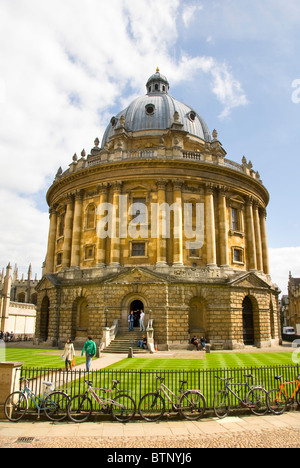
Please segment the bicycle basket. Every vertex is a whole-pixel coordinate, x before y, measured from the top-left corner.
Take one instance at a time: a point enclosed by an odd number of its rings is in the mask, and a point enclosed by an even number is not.
[[[51,382],[46,381],[42,381],[42,392],[44,396],[46,396],[50,394],[50,393],[54,391],[55,387],[53,383]]]

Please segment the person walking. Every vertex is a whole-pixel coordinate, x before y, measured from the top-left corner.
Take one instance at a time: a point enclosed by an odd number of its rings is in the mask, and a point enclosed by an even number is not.
[[[129,331],[133,331],[133,327],[134,319],[133,311],[131,311],[128,317]]]
[[[145,314],[143,310],[141,310],[140,317],[140,331],[145,331],[145,327],[144,322]]]
[[[72,339],[67,339],[67,341],[64,348],[64,353],[62,357],[62,358],[65,362],[65,367],[67,372],[69,368],[70,370],[72,370],[73,362],[74,357],[75,359],[75,351],[74,346],[71,340]]]
[[[96,354],[96,345],[91,336],[89,336],[87,341],[85,342],[81,355],[82,357],[85,351],[86,354],[86,371],[89,372],[92,360],[92,359]]]

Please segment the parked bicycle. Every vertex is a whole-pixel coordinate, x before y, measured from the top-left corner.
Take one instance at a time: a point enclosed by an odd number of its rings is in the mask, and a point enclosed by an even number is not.
[[[98,403],[104,413],[111,413],[114,419],[120,422],[126,422],[132,419],[136,412],[136,404],[133,398],[126,393],[121,392],[117,386],[121,382],[118,380],[112,380],[113,385],[111,389],[99,388],[93,388],[93,382],[85,380],[85,382],[88,386],[88,388],[84,394],[77,395],[72,398],[67,408],[68,415],[71,421],[79,423],[87,421],[92,413],[92,401],[88,394]],[[114,391],[116,391],[114,398],[102,396],[96,393],[96,391],[110,394]]]
[[[7,398],[4,405],[5,416],[12,422],[18,422],[25,416],[29,409],[29,399],[33,402],[34,406],[38,413],[38,420],[40,417],[40,413],[44,412],[48,419],[52,421],[61,421],[65,419],[67,415],[67,409],[70,399],[66,393],[61,391],[54,391],[53,383],[43,381],[44,391],[42,396],[37,395],[29,386],[29,382],[36,379],[32,378],[28,379],[21,376],[20,381],[25,384],[23,390],[11,393]]]
[[[267,399],[267,392],[263,387],[250,385],[246,382],[231,382],[232,378],[231,377],[223,378],[217,376],[215,377],[225,383],[224,389],[217,392],[214,398],[214,412],[218,418],[223,418],[227,416],[230,410],[230,403],[231,395],[238,400],[241,405],[250,409],[253,414],[258,415],[264,415],[268,412]],[[250,374],[243,375],[248,379],[251,378],[253,382],[254,375]],[[234,391],[232,387],[236,387]]]
[[[283,414],[287,409],[287,407],[293,405],[295,400],[299,408],[300,406],[300,374],[295,381],[290,381],[280,382],[280,387],[275,389],[271,389],[268,393],[267,401],[268,405],[271,412],[277,415]],[[287,390],[287,386],[295,384],[293,392],[289,397]],[[276,380],[281,381],[283,375],[274,377]]]
[[[142,418],[147,421],[157,421],[162,417],[166,410],[165,401],[161,394],[162,392],[172,405],[173,410],[180,413],[184,417],[189,420],[199,420],[203,415],[206,409],[206,400],[199,390],[190,390],[184,391],[184,386],[189,382],[184,380],[179,382],[180,384],[179,395],[177,395],[173,392],[163,383],[164,378],[158,376],[156,379],[160,381],[160,385],[156,392],[148,393],[144,395],[140,401],[138,410]]]

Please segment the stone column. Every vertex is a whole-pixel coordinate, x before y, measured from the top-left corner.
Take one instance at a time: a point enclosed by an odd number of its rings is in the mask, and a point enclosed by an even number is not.
[[[73,236],[71,254],[71,267],[80,267],[80,258],[81,236],[82,226],[83,194],[83,190],[78,190],[75,194],[74,216],[73,221]]]
[[[228,235],[227,214],[226,195],[226,191],[224,187],[220,187],[219,190],[218,206],[219,214],[219,237],[220,263],[220,267],[229,267],[228,239]]]
[[[214,203],[214,199],[213,192],[214,192],[212,184],[207,184],[205,194],[205,219],[206,247],[207,261],[207,265],[212,267],[216,266],[216,249],[215,230],[215,226]]]
[[[183,265],[183,226],[182,203],[182,181],[175,181],[173,187],[173,203],[177,205],[174,210],[174,219],[173,242],[173,265],[175,266],[179,265]]]
[[[64,245],[63,249],[62,268],[69,268],[70,266],[71,259],[72,237],[73,227],[74,207],[74,203],[72,195],[68,195],[67,200],[65,220],[64,233]]]
[[[106,264],[106,248],[107,238],[103,238],[103,232],[100,237],[98,230],[97,231],[97,250],[96,263],[98,267],[104,267]],[[99,186],[100,198],[99,205],[107,204],[108,200],[108,183],[104,183]],[[100,221],[101,217],[97,213],[96,217],[97,223]]]
[[[167,265],[167,240],[162,236],[163,234],[162,230],[163,226],[163,219],[167,220],[165,215],[164,215],[163,211],[159,209],[159,208],[166,203],[166,191],[167,181],[163,180],[159,180],[157,183],[157,198],[158,210],[156,224],[157,222],[157,231],[158,229],[157,236],[157,266],[162,266]]]
[[[248,197],[246,204],[246,219],[247,253],[247,260],[248,270],[257,271],[256,251],[255,234],[254,230],[253,207],[253,201],[252,197]]]
[[[257,270],[261,272],[263,271],[262,247],[260,225],[259,212],[258,203],[255,202],[253,206],[254,224],[255,237],[256,253],[257,266]]]
[[[48,239],[47,254],[45,270],[45,274],[52,273],[54,272],[55,258],[56,233],[57,231],[57,217],[56,206],[52,206],[49,211],[50,215],[50,219],[49,234]]]
[[[121,254],[120,249],[120,235],[119,231],[120,227],[120,222],[119,215],[120,217],[119,206],[119,197],[121,193],[122,186],[122,182],[116,181],[113,185],[113,207],[112,226],[111,241],[111,245],[110,266],[120,266],[120,258]]]
[[[260,213],[260,224],[261,232],[262,248],[263,266],[263,270],[266,275],[270,275],[269,264],[268,244],[267,240],[266,219],[266,210],[261,208]]]

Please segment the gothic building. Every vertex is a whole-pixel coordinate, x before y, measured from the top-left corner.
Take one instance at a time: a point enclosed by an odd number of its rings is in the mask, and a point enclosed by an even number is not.
[[[243,158],[241,164],[229,160],[215,130],[211,134],[205,122],[195,109],[180,102],[170,95],[168,79],[158,71],[147,80],[145,95],[136,99],[125,109],[110,119],[101,144],[97,138],[89,155],[83,150],[79,159],[75,153],[69,168],[64,171],[60,168],[47,194],[50,211],[48,246],[43,278],[38,285],[38,305],[36,339],[51,344],[61,344],[70,336],[79,346],[90,333],[99,344],[102,340],[103,326],[111,326],[117,319],[119,327],[126,327],[129,311],[145,309],[146,323],[152,318],[155,339],[159,349],[186,348],[191,334],[205,335],[215,349],[235,349],[250,345],[266,347],[279,342],[278,289],[270,279],[266,225],[266,211],[269,195],[252,163]]]
[[[289,275],[288,290],[288,304],[286,316],[286,324],[293,327],[297,333],[300,328],[300,278],[293,278],[291,271]]]

